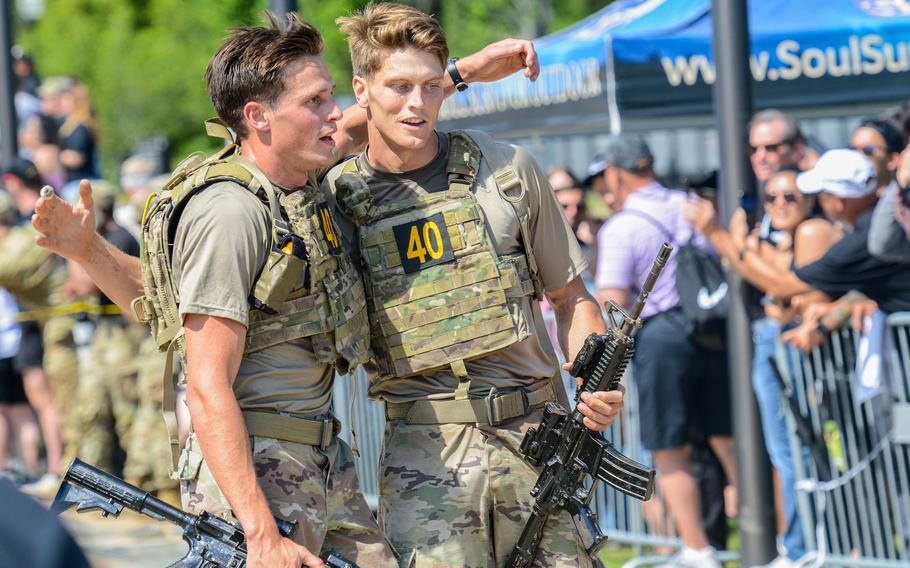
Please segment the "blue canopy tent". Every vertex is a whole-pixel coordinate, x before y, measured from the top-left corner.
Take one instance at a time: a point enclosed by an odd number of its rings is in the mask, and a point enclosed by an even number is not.
[[[674,116],[712,113],[711,89],[715,76],[711,44],[710,0],[619,0],[568,29],[535,41],[542,68],[538,83],[529,83],[519,74],[493,84],[476,85],[448,100],[441,114],[447,128],[478,127],[497,132],[537,129],[552,130],[584,124],[619,131],[623,122],[640,117]],[[906,0],[766,0],[749,2],[752,61],[756,107],[806,107],[894,100],[910,97],[910,3]]]

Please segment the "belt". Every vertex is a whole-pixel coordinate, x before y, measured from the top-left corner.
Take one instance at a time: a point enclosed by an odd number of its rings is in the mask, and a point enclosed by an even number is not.
[[[340,430],[340,423],[332,417],[318,418],[303,418],[266,411],[242,411],[248,432],[252,436],[275,439],[314,446],[324,450],[328,448]]]
[[[520,390],[500,394],[495,388],[491,388],[488,397],[477,399],[436,401],[425,400],[403,403],[385,403],[386,420],[403,420],[410,424],[444,424],[449,423],[482,424],[498,426],[507,420],[525,415],[531,409],[556,399],[552,385],[548,383],[543,387],[531,392]]]

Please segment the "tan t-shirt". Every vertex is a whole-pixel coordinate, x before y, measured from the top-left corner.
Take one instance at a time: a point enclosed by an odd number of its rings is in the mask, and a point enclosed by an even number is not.
[[[243,186],[230,182],[220,182],[209,187],[190,199],[179,220],[174,239],[173,271],[180,300],[179,312],[182,318],[191,313],[222,317],[248,325],[250,308],[247,299],[255,280],[266,260],[271,244],[271,223],[267,206]],[[241,409],[266,409],[309,416],[326,414],[330,409],[333,367],[315,361],[310,340],[305,338],[270,347],[244,356],[233,388]]]
[[[499,144],[500,150],[518,174],[526,190],[531,213],[530,230],[531,243],[545,289],[549,291],[560,289],[586,269],[587,262],[543,173],[528,152],[517,146]],[[537,302],[526,299],[521,306],[527,321],[535,321],[537,333],[509,347],[465,363],[471,379],[471,396],[484,396],[492,386],[502,389],[517,387],[530,387],[537,381],[551,377],[557,365],[541,342],[548,341]],[[435,192],[444,191],[448,188],[446,171],[448,147],[448,136],[439,133],[440,150],[432,162],[420,169],[400,174],[381,172],[369,165],[364,153],[357,157],[377,206]],[[475,195],[486,218],[487,229],[498,254],[513,254],[521,251],[519,222],[511,205],[502,199],[492,181],[489,166],[483,160],[475,187]],[[447,367],[431,374],[391,380],[371,387],[370,395],[394,402],[403,402],[425,398],[440,399],[452,398],[458,381]],[[353,222],[336,206],[336,218],[347,243],[357,243]],[[330,173],[327,178],[337,178]],[[354,249],[355,258],[360,257]]]

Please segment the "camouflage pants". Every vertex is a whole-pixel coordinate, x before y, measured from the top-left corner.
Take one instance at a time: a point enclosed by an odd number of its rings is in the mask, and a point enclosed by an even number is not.
[[[342,440],[335,440],[325,452],[311,446],[265,438],[253,437],[253,461],[259,483],[274,515],[279,518],[299,522],[294,540],[316,554],[334,552],[364,567],[397,567],[394,555],[382,534],[360,490],[351,450]],[[234,521],[229,504],[218,488],[200,453],[195,435],[191,435],[181,456],[178,468],[182,478],[181,491],[184,509],[197,514],[204,510]]]
[[[168,476],[171,465],[171,456],[167,430],[162,416],[163,394],[162,376],[165,364],[165,355],[157,350],[156,341],[147,333],[139,342],[139,353],[136,359],[137,373],[136,383],[137,405],[128,436],[127,457],[124,467],[124,477],[150,491],[173,489],[178,484]]]
[[[128,447],[129,433],[136,409],[136,388],[135,368],[136,342],[129,329],[122,322],[108,319],[98,321],[89,351],[90,356],[80,370],[79,383],[76,392],[74,413],[81,432],[78,449],[78,458],[108,471],[112,471],[115,446],[115,433],[124,451]]]
[[[74,321],[73,316],[62,316],[49,319],[43,327],[43,336],[45,350],[43,364],[49,379],[60,414],[60,424],[64,447],[64,465],[77,456],[81,429],[75,410],[73,396],[79,385],[79,363],[72,332]]]
[[[380,522],[390,543],[400,556],[402,568],[498,568],[504,565],[523,528],[531,509],[530,491],[539,474],[519,458],[518,449],[525,430],[539,423],[541,412],[505,423],[502,428],[466,424],[410,425],[402,421],[389,421],[386,425],[384,450],[380,466]],[[534,565],[545,567],[588,567],[592,564],[580,544],[570,516],[566,512],[548,521]]]

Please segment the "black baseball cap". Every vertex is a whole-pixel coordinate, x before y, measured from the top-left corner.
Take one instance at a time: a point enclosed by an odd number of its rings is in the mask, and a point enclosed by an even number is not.
[[[43,182],[36,167],[31,161],[20,158],[15,158],[11,164],[3,171],[3,177],[13,176],[21,180],[24,185],[37,191],[42,187]]]

